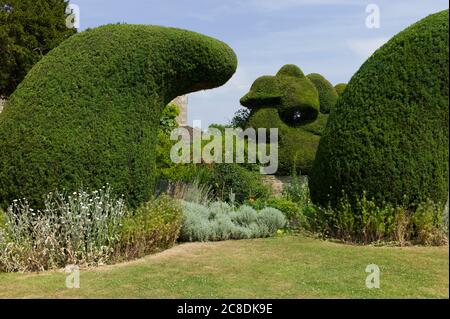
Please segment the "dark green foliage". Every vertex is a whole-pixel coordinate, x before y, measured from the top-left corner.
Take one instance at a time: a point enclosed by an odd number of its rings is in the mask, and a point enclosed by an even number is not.
[[[214,193],[216,197],[222,200],[229,200],[231,190],[235,195],[235,201],[240,203],[251,198],[255,199],[258,198],[264,198],[268,196],[269,192],[268,187],[264,185],[261,179],[261,175],[257,172],[252,172],[237,164],[228,164],[225,163],[221,164],[213,164],[212,169],[211,180],[208,181],[208,184],[213,186]]]
[[[156,180],[166,179],[167,172],[170,172],[175,165],[172,161],[170,157],[171,148],[176,142],[170,140],[170,134],[172,130],[179,126],[178,125],[176,118],[180,113],[179,107],[174,104],[168,104],[163,110],[161,115],[160,122],[160,126],[158,132],[158,142],[156,146]]]
[[[337,96],[341,96],[344,91],[345,91],[347,84],[345,83],[340,83],[335,86],[336,93],[339,95]]]
[[[11,97],[0,117],[0,202],[4,205],[18,197],[25,197],[40,204],[42,195],[57,188],[71,190],[82,185],[86,188],[97,188],[109,182],[114,190],[124,194],[132,207],[147,201],[153,190],[154,182],[155,147],[162,108],[176,97],[194,91],[213,88],[224,84],[235,72],[237,61],[235,54],[225,43],[190,31],[164,27],[137,25],[109,25],[79,33],[70,38],[48,54],[30,71],[20,86]]]
[[[321,74],[314,73],[307,75],[307,76],[313,83],[317,89],[319,94],[320,106],[320,112],[325,114],[329,114],[332,108],[334,108],[338,98],[338,95],[335,89],[330,82],[325,79]]]
[[[251,113],[249,109],[243,108],[235,112],[233,119],[231,121],[231,126],[235,128],[240,128],[244,129],[247,127],[249,119]]]
[[[286,65],[274,76],[264,76],[257,79],[252,86],[249,93],[241,99],[241,104],[251,109],[247,126],[255,128],[279,128],[279,168],[277,175],[289,175],[294,167],[303,174],[308,174],[313,161],[320,137],[321,132],[326,123],[328,115],[319,113],[319,95],[314,85],[296,65]]]
[[[351,80],[336,106],[336,111],[331,113],[329,121],[323,134],[310,178],[311,196],[315,203],[326,205],[330,202],[333,206],[337,204],[344,191],[352,200],[360,196],[365,191],[369,199],[374,199],[377,204],[385,202],[392,204],[413,203],[421,203],[429,198],[437,203],[444,203],[448,197],[449,133],[449,81],[448,10],[427,17],[411,26],[394,37],[367,60]]]
[[[35,63],[39,60],[52,49],[57,46],[64,40],[76,32],[76,29],[70,29],[66,27],[66,17],[65,10],[69,1],[61,0],[0,0],[0,97],[8,97],[15,89]]]
[[[168,104],[163,110],[160,119],[160,130],[167,135],[170,135],[170,133],[174,128],[178,127],[178,124],[176,118],[180,115],[180,111],[179,107],[175,104]]]

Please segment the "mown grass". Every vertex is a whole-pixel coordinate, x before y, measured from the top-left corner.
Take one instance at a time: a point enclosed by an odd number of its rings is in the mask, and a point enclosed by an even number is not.
[[[449,298],[449,247],[380,247],[343,245],[304,237],[287,236],[274,238],[210,243],[183,244],[162,253],[124,264],[81,270],[80,289],[69,289],[65,287],[66,274],[62,270],[36,274],[0,274],[0,298]],[[377,264],[381,270],[381,288],[369,290],[365,285],[365,269],[368,264]]]

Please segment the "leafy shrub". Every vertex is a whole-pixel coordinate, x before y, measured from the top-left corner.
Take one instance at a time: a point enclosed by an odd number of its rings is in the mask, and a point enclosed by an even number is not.
[[[170,157],[171,149],[176,142],[170,139],[170,134],[172,130],[178,127],[178,124],[176,118],[179,115],[180,111],[177,105],[173,104],[169,104],[163,109],[160,120],[160,124],[158,132],[158,141],[156,147],[156,170],[155,175],[157,183],[162,180],[166,180],[171,174],[177,165],[178,164],[174,164]]]
[[[338,94],[332,84],[321,75],[317,73],[312,73],[307,75],[308,79],[315,85],[319,94],[320,108],[320,112],[325,114],[329,114],[334,107],[336,103],[338,98]]]
[[[239,110],[235,112],[234,116],[231,121],[231,126],[235,128],[247,129],[249,118],[251,114],[250,110],[245,108],[242,109],[239,109]]]
[[[259,210],[263,209],[267,207],[274,208],[282,212],[288,222],[290,228],[296,228],[304,224],[304,217],[300,206],[296,203],[290,200],[283,197],[277,198],[271,198],[264,200],[260,199],[256,201],[247,203],[252,206],[252,207]]]
[[[308,221],[309,230],[321,234],[326,237],[338,238],[345,241],[362,243],[385,242],[393,241],[403,245],[410,243],[429,245],[440,245],[447,242],[442,223],[442,211],[439,206],[429,201],[414,208],[406,206],[394,206],[388,203],[378,206],[374,200],[370,201],[365,194],[354,203],[350,202],[346,196],[342,196],[337,206],[325,208],[316,206],[314,209],[310,209],[305,215]]]
[[[338,204],[343,190],[353,202],[365,192],[380,206],[385,202],[395,206],[403,204],[405,195],[408,203],[421,203],[429,199],[436,203],[443,203],[447,200],[449,177],[449,128],[448,124],[449,114],[448,89],[449,85],[448,10],[430,16],[416,23],[397,35],[373,54],[353,77],[332,113],[321,139],[310,177],[311,196],[314,202],[323,206]]]
[[[235,72],[237,60],[233,50],[223,42],[186,30],[154,26],[115,24],[88,30],[72,36],[45,56],[33,67],[19,87],[12,95],[0,116],[0,202],[5,208],[13,199],[25,197],[42,207],[42,195],[57,189],[76,190],[82,185],[95,189],[109,182],[114,190],[125,195],[127,201],[133,208],[148,200],[153,191],[155,179],[155,150],[158,128],[162,110],[174,97],[203,89],[209,89],[223,85]]]
[[[115,250],[115,254],[117,258],[127,260],[141,257],[160,250],[169,248],[174,245],[179,236],[182,220],[182,214],[181,205],[175,200],[165,195],[163,195],[142,205],[132,214],[127,216],[123,221],[123,226],[120,232],[120,239]]]
[[[443,215],[443,228],[445,233],[449,236],[449,201],[447,198],[447,202],[444,208]]]
[[[217,241],[233,239],[243,239],[273,236],[277,230],[284,227],[286,222],[285,218],[280,211],[272,208],[265,208],[259,212],[248,206],[244,205],[237,209],[235,209],[223,202],[218,202],[212,203],[207,206],[194,203],[183,202],[183,224],[180,239],[183,241]]]
[[[176,118],[180,115],[180,111],[179,107],[175,104],[171,103],[168,103],[162,111],[160,119],[160,127],[159,129],[164,133],[170,136],[170,132],[175,128],[179,126],[178,125]]]
[[[296,171],[293,169],[290,182],[284,186],[283,195],[290,201],[294,202],[302,208],[312,203],[311,201],[309,189],[308,180],[301,176],[297,175]]]
[[[251,198],[264,198],[268,196],[269,192],[268,186],[262,182],[261,175],[257,172],[252,172],[237,164],[227,164],[214,164],[212,167],[212,179],[208,183],[213,186],[214,192],[216,197],[222,200],[226,200],[229,199],[231,191],[235,196],[234,200],[239,203]]]
[[[445,242],[445,228],[441,206],[436,204],[431,201],[428,201],[419,205],[412,216],[412,223],[414,227],[414,231],[417,237],[417,241],[422,244],[429,245],[439,245]]]
[[[118,235],[122,219],[126,213],[126,207],[123,199],[113,197],[109,188],[103,188],[91,193],[80,191],[67,196],[60,193],[51,193],[47,196],[42,210],[34,210],[26,200],[16,200],[8,209],[3,218],[5,219],[0,242],[0,271],[39,271],[53,268],[64,267],[68,264],[97,264],[109,262],[112,258],[114,245],[119,239]]]

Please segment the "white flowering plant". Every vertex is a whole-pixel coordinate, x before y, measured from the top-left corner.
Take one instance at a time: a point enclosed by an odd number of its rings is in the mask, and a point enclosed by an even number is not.
[[[119,198],[113,197],[110,187],[106,186],[101,189],[91,192],[80,190],[69,195],[58,192],[48,194],[45,199],[44,209],[38,210],[33,210],[26,199],[15,200],[3,215],[3,225],[0,229],[0,271],[40,271],[53,268],[63,267],[68,264],[91,265],[96,265],[109,262],[114,253],[113,248],[119,239],[121,223],[127,214],[127,210],[123,196]]]

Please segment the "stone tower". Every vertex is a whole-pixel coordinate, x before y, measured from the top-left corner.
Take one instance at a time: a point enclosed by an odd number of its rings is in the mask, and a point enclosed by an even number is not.
[[[187,95],[183,95],[183,96],[178,97],[171,102],[172,103],[176,105],[180,108],[180,114],[177,118],[177,121],[180,126],[184,126],[188,125],[188,99]]]

